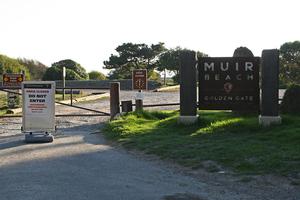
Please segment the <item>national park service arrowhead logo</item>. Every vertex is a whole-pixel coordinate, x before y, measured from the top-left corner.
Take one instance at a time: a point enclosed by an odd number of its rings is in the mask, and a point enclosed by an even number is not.
[[[9,78],[8,77],[4,77],[3,81],[6,82],[10,81],[9,80]]]
[[[18,77],[17,80],[18,82],[22,82],[23,81],[23,77],[21,76],[22,77]]]
[[[231,92],[233,88],[233,85],[230,83],[228,82],[224,84],[224,89],[227,94]]]

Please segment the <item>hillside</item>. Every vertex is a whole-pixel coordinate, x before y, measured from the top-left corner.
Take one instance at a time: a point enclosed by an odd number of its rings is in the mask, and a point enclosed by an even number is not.
[[[38,61],[30,59],[23,58],[19,58],[18,61],[21,65],[25,66],[29,71],[31,78],[31,80],[42,80],[42,78],[48,67],[42,63]]]

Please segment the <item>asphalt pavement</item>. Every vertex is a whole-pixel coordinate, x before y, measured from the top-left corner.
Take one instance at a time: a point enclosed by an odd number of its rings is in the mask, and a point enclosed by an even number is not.
[[[21,132],[21,119],[17,118],[9,119],[0,119],[0,200],[65,200],[69,199],[76,200],[148,200],[171,199],[218,200],[265,199],[266,195],[272,199],[291,199],[288,192],[292,190],[271,188],[251,187],[239,183],[234,179],[225,179],[227,185],[214,179],[216,175],[194,176],[172,164],[167,164],[159,159],[128,152],[116,145],[112,145],[104,139],[101,129],[110,117],[65,117],[56,119],[57,130],[54,134],[55,138],[53,143],[35,144],[24,144],[24,136]],[[179,102],[179,93],[145,93],[145,103],[174,103]],[[108,98],[80,105],[103,111],[109,111]],[[73,113],[84,112],[64,106],[57,106],[57,113]],[[134,100],[134,92],[121,92],[121,100]],[[179,109],[176,106],[172,108]]]

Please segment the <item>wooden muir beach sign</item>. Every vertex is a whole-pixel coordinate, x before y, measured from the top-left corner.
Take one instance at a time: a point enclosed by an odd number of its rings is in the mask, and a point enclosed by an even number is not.
[[[248,110],[255,111],[259,114],[258,119],[260,125],[267,126],[281,123],[281,118],[279,115],[278,98],[279,72],[279,50],[275,49],[262,50],[262,57],[201,57],[197,62],[197,54],[193,51],[183,51],[180,55],[180,115],[177,123],[188,124],[198,123],[199,119],[197,109],[210,110]],[[197,97],[197,81],[196,79],[197,73],[199,82],[198,100]],[[198,70],[196,70],[196,63],[198,66]]]
[[[198,63],[199,85],[199,109],[216,110],[259,110],[259,73],[260,57],[208,57],[206,58],[201,58]]]

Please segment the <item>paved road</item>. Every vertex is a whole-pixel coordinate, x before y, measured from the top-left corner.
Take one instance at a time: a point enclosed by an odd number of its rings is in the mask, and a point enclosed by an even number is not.
[[[65,121],[59,120],[60,129],[55,138],[55,142],[51,144],[24,144],[22,141],[23,137],[18,134],[3,136],[1,138],[1,145],[0,180],[1,186],[0,199],[20,199],[24,200],[57,199],[148,199],[159,199],[165,195],[180,192],[197,192],[202,185],[193,179],[182,175],[176,175],[172,171],[152,162],[139,159],[136,157],[107,144],[99,133],[100,124],[86,124],[87,120],[73,118]]]
[[[162,162],[154,158],[150,158],[127,152],[121,148],[108,144],[99,131],[109,117],[73,117],[71,118],[57,118],[56,122],[58,127],[54,142],[46,144],[27,144],[23,143],[24,136],[20,133],[21,119],[0,119],[0,199],[5,200],[58,200],[63,199],[82,200],[86,199],[117,200],[148,200],[164,199],[168,196],[186,197],[181,199],[207,200],[218,199],[227,200],[256,199],[293,199],[300,198],[299,190],[281,181],[282,188],[277,188],[270,183],[264,188],[259,185],[243,183],[238,182],[239,178],[226,179],[226,175],[221,181],[217,176],[224,176],[217,174],[190,174],[180,170],[176,166]],[[145,103],[168,103],[178,102],[178,93],[145,93]],[[99,102],[91,103],[86,106],[108,112],[108,100],[103,100]],[[57,109],[58,113],[79,112],[74,109],[58,106]],[[121,100],[133,99],[133,92],[121,92]]]

